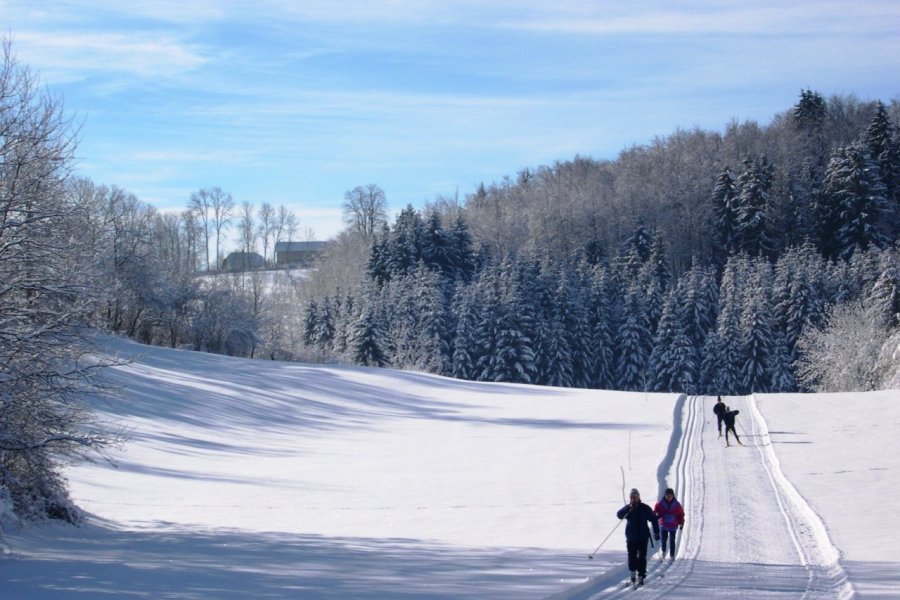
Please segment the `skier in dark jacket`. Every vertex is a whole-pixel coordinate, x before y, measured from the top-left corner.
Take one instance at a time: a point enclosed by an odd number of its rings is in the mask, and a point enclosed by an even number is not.
[[[631,572],[631,582],[642,586],[646,575],[647,559],[647,549],[650,538],[650,531],[648,524],[652,525],[654,540],[660,540],[660,532],[657,518],[650,506],[641,502],[640,495],[637,489],[632,489],[630,495],[630,502],[617,512],[617,518],[627,520],[625,532],[628,557],[628,567]]]
[[[729,439],[729,431],[734,434],[734,436],[738,444],[743,445],[735,429],[735,417],[739,414],[739,410],[732,410],[726,406],[726,410],[723,414],[723,420],[726,426],[725,434],[726,440],[726,446],[730,446]]]
[[[722,399],[721,396],[717,396],[717,401],[714,406],[713,411],[717,416],[718,428],[718,432],[720,438],[722,435],[722,431],[723,415],[727,408]]]

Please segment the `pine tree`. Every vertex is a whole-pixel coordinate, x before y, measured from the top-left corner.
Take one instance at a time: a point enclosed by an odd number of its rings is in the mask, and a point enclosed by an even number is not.
[[[668,392],[681,391],[687,393],[695,393],[694,385],[697,378],[697,362],[696,351],[687,332],[687,306],[679,302],[684,296],[683,285],[678,285],[667,297],[658,327],[649,361],[648,371],[651,390]]]
[[[718,177],[712,196],[713,208],[715,216],[715,234],[718,245],[723,251],[723,259],[729,255],[737,252],[739,247],[738,230],[737,187],[729,167],[726,165]]]
[[[592,377],[590,387],[605,389],[610,389],[614,387],[615,361],[615,352],[613,330],[615,318],[611,295],[608,290],[608,271],[600,267],[596,267],[593,274],[588,304],[588,320],[590,329],[592,354],[592,365],[591,369]]]
[[[636,286],[632,286],[626,294],[623,308],[622,321],[619,327],[617,343],[618,354],[617,359],[617,389],[629,391],[638,391],[646,389],[646,370],[651,344],[650,324],[642,293]]]
[[[536,371],[534,361],[534,353],[531,339],[526,332],[532,328],[525,306],[510,263],[506,261],[501,269],[501,288],[502,292],[497,331],[496,356],[487,379],[496,382],[502,381],[524,383],[531,383]]]
[[[876,113],[864,135],[864,143],[869,155],[877,167],[885,188],[885,194],[889,210],[893,217],[891,230],[894,234],[889,241],[894,242],[900,234],[900,185],[900,143],[895,136],[894,128],[890,122],[886,109],[883,103],[879,101],[876,106]]]
[[[756,260],[748,281],[743,291],[743,304],[740,323],[742,351],[744,360],[741,371],[741,388],[747,392],[767,392],[771,386],[771,360],[774,348],[773,334],[774,324],[768,297],[770,286],[769,264],[764,260]]]
[[[765,158],[754,160],[748,158],[744,162],[745,170],[737,179],[737,220],[736,235],[738,242],[738,250],[750,256],[765,255],[771,254],[773,246],[769,232],[768,219],[769,196],[772,180],[771,166]]]
[[[686,275],[683,293],[686,310],[686,328],[693,347],[699,352],[702,348],[708,334],[715,326],[718,309],[718,287],[713,269],[694,262]]]
[[[370,250],[366,273],[369,279],[380,286],[390,279],[390,271],[387,262],[389,251],[389,246],[390,232],[388,226],[384,224],[380,235],[374,236],[372,240]]]
[[[798,391],[798,386],[792,368],[793,361],[791,360],[789,355],[786,337],[784,333],[777,330],[773,332],[773,342],[772,353],[770,359],[770,371],[769,376],[770,382],[769,391],[772,393],[781,393],[794,392]]]
[[[416,269],[419,261],[423,258],[422,251],[423,238],[425,237],[425,227],[420,214],[409,204],[405,209],[400,212],[390,233],[385,260],[388,270],[392,277],[402,277]]]
[[[477,308],[475,304],[476,300],[470,288],[464,287],[457,293],[454,303],[455,307],[454,312],[457,316],[455,332],[453,342],[453,350],[451,364],[451,375],[456,378],[467,380],[473,379],[475,374],[475,361],[473,356],[472,349],[475,345],[474,333]]]
[[[308,346],[312,346],[317,344],[317,337],[316,337],[318,313],[318,303],[314,300],[310,300],[307,305],[304,316],[303,339],[304,343]]]
[[[900,257],[897,250],[889,249],[883,252],[880,264],[880,274],[872,289],[870,296],[870,301],[878,310],[885,324],[889,328],[900,326]]]
[[[862,144],[853,144],[839,150],[829,163],[825,178],[824,206],[820,215],[823,226],[822,242],[828,256],[848,259],[856,252],[874,246],[880,248],[887,247],[892,236],[885,229],[893,220],[887,203],[885,188],[878,171]]]
[[[703,368],[705,381],[709,382],[710,390],[720,394],[745,394],[741,378],[741,372],[745,359],[741,343],[740,313],[741,309],[741,282],[745,280],[748,270],[746,257],[734,256],[726,264],[720,287],[720,304],[715,333],[710,335],[704,348]]]
[[[550,327],[547,351],[548,355],[548,385],[563,387],[573,387],[576,383],[576,359],[579,349],[576,340],[578,332],[572,330],[581,326],[577,322],[575,303],[572,300],[567,276],[564,272],[560,277],[554,300],[555,309],[550,316]]]
[[[359,315],[352,326],[349,342],[351,356],[354,362],[365,366],[382,367],[386,365],[386,357],[383,347],[384,333],[378,317],[369,302],[365,302]]]
[[[649,322],[651,336],[655,334],[657,325],[661,315],[662,309],[672,277],[671,270],[666,256],[661,237],[657,234],[653,240],[647,261],[641,267],[638,274],[638,282],[645,296],[645,301]]]
[[[470,282],[475,274],[476,268],[476,263],[471,234],[470,234],[468,226],[462,216],[457,216],[450,234],[451,244],[451,263],[453,271],[453,277],[455,281]]]

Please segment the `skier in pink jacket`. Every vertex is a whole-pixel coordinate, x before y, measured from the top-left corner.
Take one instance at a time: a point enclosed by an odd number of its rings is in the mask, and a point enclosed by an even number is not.
[[[685,518],[684,510],[680,503],[676,500],[673,488],[667,488],[663,497],[656,504],[654,508],[654,512],[658,518],[661,531],[661,557],[665,559],[667,548],[667,539],[669,542],[669,552],[670,560],[674,560],[675,556],[675,542],[676,530],[683,529]]]

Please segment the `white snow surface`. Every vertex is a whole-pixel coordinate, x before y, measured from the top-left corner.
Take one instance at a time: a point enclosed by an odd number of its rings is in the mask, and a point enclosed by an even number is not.
[[[636,486],[651,507],[665,486],[674,486],[688,516],[674,563],[650,560],[644,598],[900,598],[900,563],[892,505],[900,492],[900,391],[861,394],[765,395],[725,398],[737,410],[742,446],[725,447],[711,411],[714,398],[466,382],[406,371],[245,360],[111,340],[109,349],[134,362],[111,370],[108,377],[120,387],[119,397],[97,407],[109,420],[130,430],[130,442],[113,456],[116,462],[75,466],[68,471],[74,501],[90,514],[84,526],[29,525],[3,533],[0,561],[0,599],[87,598],[361,598],[365,599],[536,598],[612,598],[628,596],[623,530],[615,516],[628,489]]]

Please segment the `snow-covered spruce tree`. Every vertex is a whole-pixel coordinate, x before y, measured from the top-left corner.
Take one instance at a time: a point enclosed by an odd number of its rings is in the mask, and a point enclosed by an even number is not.
[[[35,76],[13,56],[9,42],[3,42],[0,70],[0,278],[0,495],[10,501],[18,518],[56,518],[75,521],[78,513],[69,501],[62,469],[66,464],[92,458],[117,440],[104,428],[87,404],[88,397],[97,391],[95,376],[102,366],[92,356],[89,341],[93,315],[97,306],[93,295],[95,278],[85,254],[81,232],[75,226],[77,209],[65,186],[75,146],[74,132],[58,101],[41,92]]]
[[[642,391],[646,389],[646,369],[652,342],[649,319],[643,296],[640,289],[633,283],[626,293],[622,310],[622,317],[617,334],[617,389],[629,391]]]
[[[644,293],[648,316],[651,336],[655,334],[657,326],[672,278],[672,274],[661,238],[657,233],[653,240],[647,261],[643,264],[638,273],[638,284]]]
[[[594,270],[588,303],[588,315],[591,339],[592,355],[591,387],[603,389],[610,389],[614,388],[615,359],[613,330],[616,320],[612,297],[614,296],[609,289],[609,275],[607,270],[597,265]]]
[[[886,229],[896,221],[886,198],[886,190],[877,167],[871,159],[864,145],[857,142],[841,149],[831,158],[825,177],[823,204],[819,212],[820,221],[822,225],[821,238],[827,256],[848,259],[856,252],[873,246],[879,248],[887,247],[893,234]]]
[[[575,383],[575,352],[573,334],[567,327],[573,319],[570,292],[565,272],[560,277],[554,300],[555,309],[549,317],[549,336],[547,347],[548,370],[547,375],[547,385],[562,387],[572,387]]]
[[[360,311],[352,325],[348,339],[348,351],[352,360],[356,363],[366,366],[381,367],[386,366],[385,335],[380,316],[377,312],[374,290],[368,290],[369,295],[361,304]]]
[[[888,328],[900,328],[900,247],[886,250],[882,253],[880,275],[873,286],[869,297],[871,301],[879,310]]]
[[[571,387],[590,387],[591,365],[592,359],[591,334],[583,297],[585,293],[581,283],[575,272],[569,273],[564,271],[560,279],[556,303],[559,319],[571,353],[572,361],[572,380]]]
[[[684,304],[686,281],[682,280],[669,294],[666,300],[657,330],[648,366],[648,378],[650,382],[650,389],[654,391],[695,393],[695,383],[697,379],[698,363],[697,352],[688,334],[687,322],[689,309],[688,305]]]
[[[684,278],[683,297],[683,304],[686,308],[686,323],[687,333],[693,347],[699,353],[705,343],[706,338],[710,331],[714,329],[718,310],[718,286],[713,268],[695,262]]]
[[[863,137],[865,145],[869,155],[878,168],[881,179],[885,187],[885,193],[887,201],[893,220],[888,229],[892,234],[890,242],[895,242],[900,234],[900,141],[895,136],[895,129],[890,122],[887,112],[883,103],[879,101],[876,105],[876,113],[872,120]]]
[[[723,394],[741,394],[746,393],[742,387],[741,372],[745,359],[742,349],[740,321],[741,316],[742,282],[746,281],[749,262],[745,255],[737,255],[730,258],[726,264],[720,287],[720,303],[715,332],[709,336],[703,350],[702,368],[703,378],[708,393]]]
[[[476,300],[471,286],[464,286],[459,288],[454,297],[454,311],[456,318],[456,326],[453,339],[451,366],[451,376],[459,379],[468,380],[473,379],[475,375],[475,358],[472,351],[474,347],[474,332],[477,309],[475,305]]]
[[[715,226],[714,231],[722,262],[729,255],[738,252],[738,242],[737,231],[738,223],[737,200],[737,193],[735,180],[727,164],[718,176],[712,196],[712,202],[715,219]]]
[[[826,269],[826,263],[812,244],[807,243],[802,246],[789,248],[775,263],[771,301],[776,330],[782,332],[789,364],[796,359],[795,349],[797,340],[805,327],[810,324],[816,325],[821,323],[827,301],[824,290],[819,282]]]
[[[774,322],[769,301],[769,295],[771,287],[771,276],[769,263],[764,259],[757,259],[752,264],[749,279],[743,289],[740,325],[742,352],[744,360],[741,370],[741,388],[749,393],[770,391],[773,368],[771,364],[775,345],[774,340]]]
[[[524,305],[511,262],[505,261],[499,266],[499,275],[495,282],[487,284],[487,301],[484,307],[487,311],[482,315],[476,343],[480,356],[476,368],[479,380],[502,382],[531,383],[535,375],[534,353],[531,340],[526,332],[532,328],[527,311],[523,310]],[[488,318],[493,319],[493,323],[485,322]]]
[[[551,359],[553,352],[551,346],[554,342],[554,327],[556,311],[555,300],[555,292],[559,285],[559,274],[555,268],[531,255],[526,255],[516,260],[516,283],[521,302],[520,307],[525,317],[524,322],[528,324],[528,330],[524,332],[532,342],[534,372],[531,382],[538,385],[548,385],[554,369]]]
[[[736,235],[738,242],[738,250],[750,256],[764,255],[768,256],[772,251],[772,241],[770,236],[768,220],[769,196],[772,183],[772,168],[765,157],[758,159],[745,159],[744,164],[745,171],[738,177],[736,206],[737,218]]]

